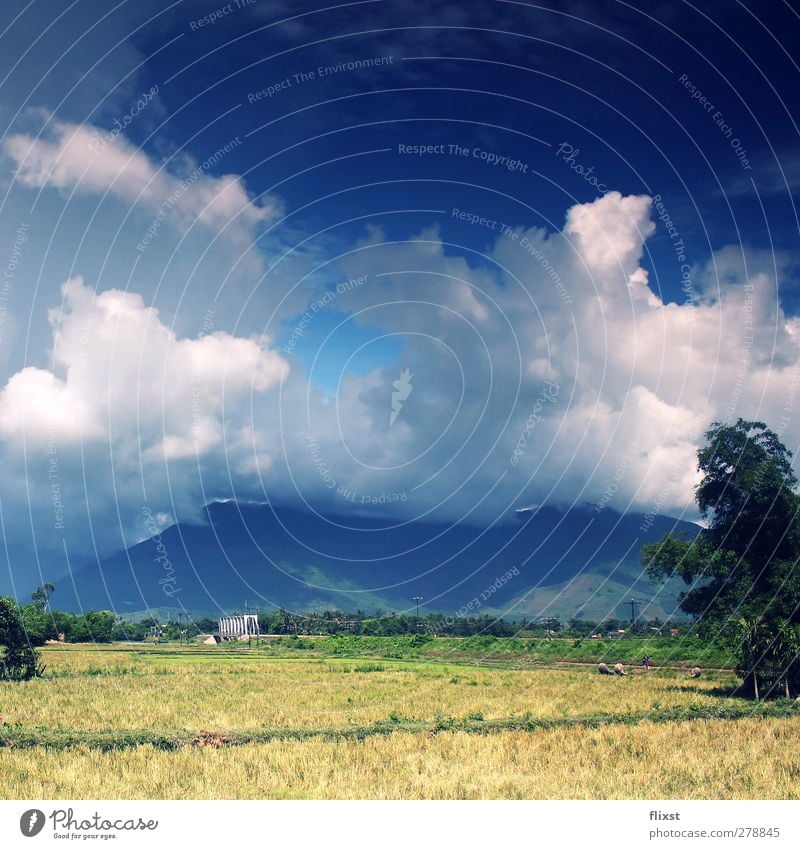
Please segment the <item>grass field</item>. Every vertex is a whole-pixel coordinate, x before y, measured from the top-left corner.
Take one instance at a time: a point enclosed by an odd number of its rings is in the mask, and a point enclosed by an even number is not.
[[[541,647],[472,654],[466,640],[449,648],[437,640],[438,657],[410,645],[412,657],[376,656],[402,654],[395,639],[382,644],[348,637],[354,657],[330,654],[331,641],[282,642],[265,647],[75,646],[43,650],[46,676],[26,683],[0,683],[2,797],[17,798],[800,798],[800,707],[783,699],[758,706],[731,695],[736,683],[731,672],[719,670],[694,681],[681,669],[695,659],[673,657],[674,667],[632,674],[625,678],[599,676],[591,665],[559,664],[558,656],[541,657]]]

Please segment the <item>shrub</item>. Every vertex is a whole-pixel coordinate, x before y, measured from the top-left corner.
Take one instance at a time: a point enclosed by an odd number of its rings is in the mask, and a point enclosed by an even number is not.
[[[27,680],[41,675],[44,671],[39,661],[39,655],[29,642],[17,607],[12,599],[3,596],[0,600],[0,645],[4,648],[0,659],[0,680],[9,680],[18,681]]]

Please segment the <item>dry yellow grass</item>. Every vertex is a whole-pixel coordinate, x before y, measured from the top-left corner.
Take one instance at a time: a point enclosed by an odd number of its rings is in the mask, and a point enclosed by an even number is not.
[[[173,752],[156,751],[148,746],[110,753],[81,749],[57,751],[39,750],[0,750],[3,798],[279,798],[594,799],[667,798],[708,799],[800,799],[800,764],[796,758],[800,739],[800,718],[608,726],[597,730],[580,729],[504,733],[485,736],[446,732],[435,735],[401,733],[358,741],[286,741],[224,749],[189,748]]]
[[[45,653],[49,676],[22,684],[0,683],[0,705],[7,720],[27,726],[64,727],[79,730],[122,729],[196,729],[235,730],[263,728],[343,728],[373,724],[395,714],[407,719],[433,721],[437,715],[461,717],[479,713],[487,720],[529,713],[537,717],[570,716],[599,712],[618,713],[692,705],[721,705],[729,701],[711,693],[716,683],[703,679],[694,681],[653,673],[620,678],[599,676],[590,668],[524,671],[377,661],[283,661],[264,658],[200,656],[196,659],[118,652],[67,651]],[[378,666],[382,671],[358,672]]]
[[[504,730],[486,734],[442,730],[434,735],[401,729],[387,736],[368,736],[362,740],[318,736],[215,749],[190,746],[166,752],[147,745],[107,752],[86,748],[0,748],[1,797],[8,798],[480,798],[800,798],[800,718],[761,718],[610,725],[594,730],[584,726],[536,731]],[[598,676],[592,667],[557,670],[516,670],[376,660],[279,660],[248,653],[191,653],[127,650],[85,650],[75,647],[44,652],[49,676],[26,683],[0,683],[0,713],[22,729],[63,728],[65,733],[104,730],[151,729],[162,732],[206,730],[219,733],[271,729],[350,729],[401,718],[434,724],[437,716],[493,720],[526,714],[551,718],[612,712],[623,720],[628,713],[688,706],[707,707],[741,703],[713,691],[734,679],[698,680],[657,672],[621,678]]]

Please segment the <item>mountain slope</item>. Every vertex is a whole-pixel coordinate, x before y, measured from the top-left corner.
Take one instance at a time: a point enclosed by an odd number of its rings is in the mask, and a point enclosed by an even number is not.
[[[378,519],[323,517],[301,511],[227,502],[208,505],[203,525],[178,524],[163,531],[159,543],[150,539],[114,556],[82,568],[56,582],[58,605],[74,609],[109,608],[122,613],[167,606],[207,615],[243,609],[246,600],[251,608],[285,607],[293,611],[320,608],[409,610],[414,596],[423,596],[425,608],[453,613],[472,603],[469,614],[509,611],[512,615],[573,615],[583,607],[586,618],[625,614],[615,606],[635,595],[644,601],[654,599],[647,615],[664,615],[674,610],[678,587],[658,593],[641,575],[639,561],[641,544],[660,538],[668,530],[700,531],[696,525],[658,516],[649,531],[641,531],[642,516],[577,509],[562,511],[546,507],[523,515],[517,524],[484,528],[415,522],[389,529]]]

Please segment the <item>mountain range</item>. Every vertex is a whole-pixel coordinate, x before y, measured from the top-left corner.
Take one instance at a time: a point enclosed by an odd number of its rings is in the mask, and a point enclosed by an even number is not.
[[[456,615],[557,616],[564,620],[574,616],[592,620],[630,616],[629,599],[641,601],[640,616],[666,618],[675,615],[682,584],[675,580],[657,588],[644,576],[640,563],[640,545],[659,539],[667,531],[683,531],[693,536],[701,530],[696,524],[657,515],[648,528],[643,516],[575,507],[567,510],[545,507],[518,512],[516,522],[483,528],[460,524],[410,522],[392,525],[379,518],[323,516],[308,511],[229,501],[208,504],[199,524],[178,523],[116,555],[74,568],[70,575],[56,578],[55,607],[74,610],[109,609],[128,615],[166,608],[210,616],[244,610],[284,608],[293,611],[333,608],[355,611],[411,611],[415,597],[422,597],[422,609]]]

